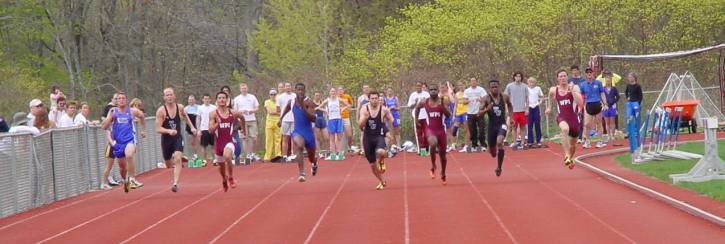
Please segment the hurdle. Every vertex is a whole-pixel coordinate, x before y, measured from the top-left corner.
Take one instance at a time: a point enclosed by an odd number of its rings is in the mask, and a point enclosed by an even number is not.
[[[676,150],[676,147],[678,143],[678,140],[683,119],[683,113],[684,107],[675,107],[675,118],[673,134],[667,151],[663,152],[666,155],[679,158],[691,160],[694,159],[698,159],[702,158],[702,155],[693,153]]]

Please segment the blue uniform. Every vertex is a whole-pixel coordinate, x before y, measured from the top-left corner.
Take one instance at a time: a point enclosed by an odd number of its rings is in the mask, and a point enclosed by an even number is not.
[[[586,103],[597,103],[601,102],[601,98],[600,94],[605,93],[604,88],[599,80],[595,80],[590,83],[589,81],[583,82],[579,84],[582,94],[584,94]]]
[[[113,153],[116,158],[125,158],[125,149],[128,144],[134,143],[135,135],[133,124],[133,118],[130,111],[130,108],[126,108],[125,112],[121,113],[118,108],[114,112],[114,120],[112,126],[112,138],[117,142],[113,147]]]
[[[390,109],[393,119],[393,127],[397,127],[396,128],[400,126],[400,113],[398,108],[396,105],[398,101],[398,97],[393,97],[391,98],[385,97],[385,105]]]
[[[306,115],[306,113],[302,107],[302,104],[295,104],[296,99],[292,99],[291,102],[292,111],[294,119],[294,130],[292,133],[292,138],[299,136],[303,138],[306,146],[307,147],[315,148],[316,146],[313,129],[312,127],[312,123]],[[309,98],[305,96],[304,101],[308,100]]]

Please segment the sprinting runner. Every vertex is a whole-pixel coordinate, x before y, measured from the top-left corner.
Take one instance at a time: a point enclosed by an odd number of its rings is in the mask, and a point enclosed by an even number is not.
[[[327,113],[327,124],[329,136],[330,154],[325,160],[345,160],[344,151],[342,141],[343,140],[344,124],[341,111],[349,107],[349,104],[338,96],[337,91],[334,87],[329,90],[329,97],[320,104],[315,110],[321,110]]]
[[[138,118],[142,128],[141,137],[145,139],[145,125],[143,113],[138,109],[127,107],[127,98],[125,93],[119,92],[116,96],[116,107],[111,109],[103,121],[102,125],[102,129],[107,130],[111,127],[111,149],[114,157],[119,160],[119,165],[121,176],[125,179],[124,184],[124,191],[127,193],[131,189],[136,189],[138,186],[134,178],[135,172],[134,153],[135,155],[135,135],[133,125],[133,117]]]
[[[214,146],[215,164],[219,165],[219,171],[222,178],[222,185],[225,192],[227,192],[229,187],[236,188],[236,182],[233,177],[233,160],[237,145],[234,135],[234,126],[238,119],[243,117],[242,113],[236,113],[228,107],[229,94],[221,91],[216,94],[216,109],[209,114],[209,133],[215,135]],[[242,133],[245,133],[246,126],[240,126]],[[243,124],[243,119],[241,120]]]
[[[327,141],[329,136],[327,126],[328,128],[327,122],[324,111],[321,107],[322,102],[323,104],[322,96],[320,92],[315,92],[313,98],[313,102],[315,106],[315,111],[316,119],[314,123],[314,134],[316,139],[316,143],[319,147],[318,153],[319,158],[324,158],[323,150],[325,141]]]
[[[200,117],[199,114],[200,112],[199,107],[196,102],[196,99],[194,95],[189,95],[188,100],[188,104],[184,109],[186,113],[189,117],[191,121],[191,125],[198,129],[199,125],[197,118]],[[193,155],[192,160],[197,160],[199,152],[199,138],[197,138],[196,133],[192,133],[191,129],[190,124],[186,124],[185,129],[188,135],[188,140],[189,144],[191,144],[192,150]]]
[[[378,179],[377,190],[383,190],[386,186],[386,182],[383,178],[382,174],[387,170],[383,161],[386,153],[385,136],[388,131],[385,122],[392,122],[393,118],[388,108],[380,105],[380,95],[377,91],[368,92],[369,103],[361,108],[360,117],[358,123],[363,135],[363,143],[362,145],[364,153],[370,165],[374,176]]]
[[[436,154],[439,153],[441,162],[441,178],[443,186],[447,184],[446,171],[447,162],[446,153],[446,134],[443,120],[445,116],[449,116],[451,115],[448,109],[448,104],[445,104],[439,95],[439,88],[435,86],[430,86],[429,91],[430,97],[425,99],[415,107],[416,122],[417,120],[419,124],[421,120],[417,117],[420,113],[421,109],[425,109],[425,112],[428,119],[428,123],[425,129],[424,135],[428,145],[430,153],[432,166],[430,170],[430,175],[433,180],[435,178],[436,164]]]
[[[156,129],[157,133],[161,134],[161,146],[164,163],[168,169],[172,167],[172,157],[174,162],[172,192],[178,192],[178,182],[182,168],[183,138],[181,132],[181,118],[183,117],[187,125],[190,125],[192,135],[196,135],[197,131],[186,112],[183,105],[176,103],[176,99],[174,91],[171,87],[163,90],[164,104],[157,109],[156,114]]]
[[[487,129],[488,137],[487,136],[488,150],[492,158],[493,157],[497,157],[497,167],[495,171],[496,176],[500,176],[502,172],[502,166],[505,152],[503,143],[507,135],[508,125],[511,121],[511,117],[507,116],[512,113],[513,107],[509,97],[505,94],[499,92],[499,81],[495,80],[491,80],[489,83],[489,94],[484,97],[482,103],[481,119],[484,115],[488,115],[488,121],[489,121]]]
[[[565,154],[564,163],[569,169],[573,169],[574,165],[573,157],[576,149],[576,141],[581,131],[579,131],[579,123],[575,109],[575,105],[582,105],[583,101],[578,86],[568,84],[567,71],[561,70],[557,73],[558,85],[549,89],[549,99],[551,104],[556,103],[559,112],[557,118],[558,125],[561,130],[562,146]],[[549,104],[545,112],[547,114],[551,113],[551,108]]]
[[[391,139],[389,144],[392,150],[397,151],[401,142],[401,130],[400,126],[401,118],[399,109],[400,105],[398,97],[394,95],[392,87],[387,87],[385,94],[385,105],[390,111],[393,117],[393,121],[391,123],[392,132]]]
[[[296,152],[299,157],[297,158],[299,173],[298,182],[306,182],[304,166],[304,161],[302,157],[303,150],[306,149],[308,158],[312,165],[312,175],[315,176],[318,170],[318,166],[316,154],[316,147],[312,123],[315,119],[315,115],[314,113],[315,107],[310,98],[305,95],[305,86],[302,82],[295,85],[296,97],[289,102],[285,107],[282,116],[283,118],[287,113],[292,112],[294,119],[294,130],[292,133],[292,139]]]

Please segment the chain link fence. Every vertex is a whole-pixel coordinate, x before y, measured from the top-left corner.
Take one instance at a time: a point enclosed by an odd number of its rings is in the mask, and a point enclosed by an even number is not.
[[[0,134],[0,204],[0,217],[7,216],[87,192],[99,189],[100,184],[104,182],[103,173],[107,160],[105,155],[106,151],[107,141],[106,131],[97,126],[84,126],[84,127],[53,129],[36,136],[29,134]],[[137,146],[135,158],[137,175],[156,168],[156,163],[161,160],[161,152],[159,147],[160,137],[155,131],[155,118],[148,118],[146,122],[145,138],[141,138],[140,133],[137,133]],[[112,175],[119,175],[118,166],[114,164]],[[140,129],[137,122],[135,128]]]

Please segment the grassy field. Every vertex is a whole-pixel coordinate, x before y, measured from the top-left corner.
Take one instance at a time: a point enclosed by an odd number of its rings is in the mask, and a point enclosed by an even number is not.
[[[668,183],[672,184],[672,180],[669,178],[669,174],[686,173],[696,164],[697,160],[677,160],[655,161],[649,163],[639,164],[632,164],[630,153],[615,156],[615,159],[620,165],[643,173],[647,175]],[[707,182],[697,183],[683,182],[675,185],[685,188],[708,196],[719,201],[725,202],[725,180],[712,180]],[[701,154],[703,154],[704,147],[703,142],[697,142],[693,143],[689,143],[678,146],[678,150]],[[725,139],[718,142],[719,157],[725,158]]]

